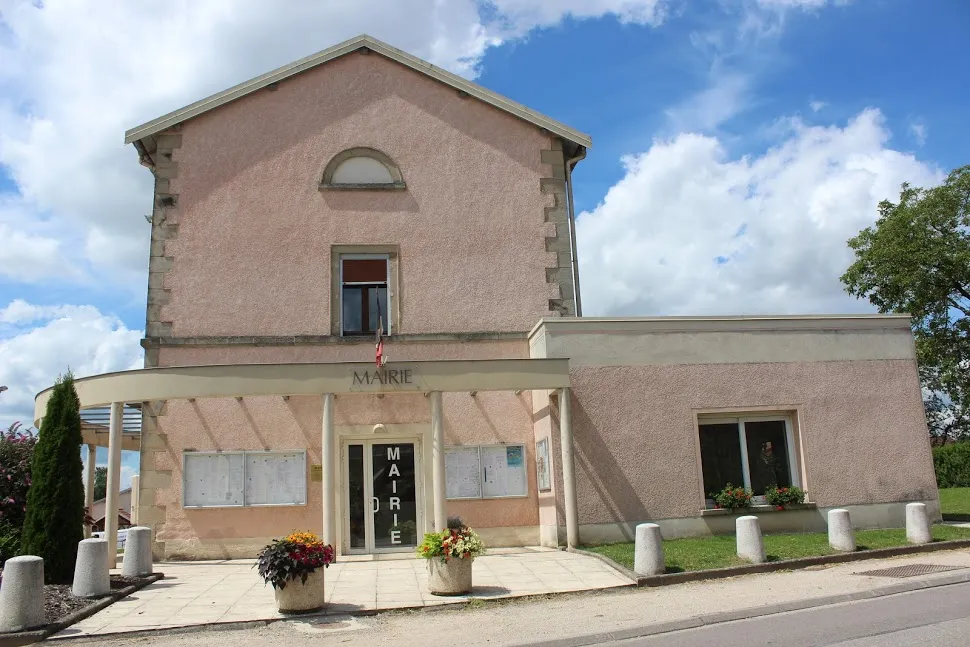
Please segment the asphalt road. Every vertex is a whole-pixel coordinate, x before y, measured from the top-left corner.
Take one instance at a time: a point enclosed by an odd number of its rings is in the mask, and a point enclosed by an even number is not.
[[[970,646],[970,582],[861,601],[714,625],[642,638],[606,643],[611,647],[695,647],[699,646],[736,647],[752,647],[758,645],[783,645],[787,647],[831,646],[850,647],[902,647],[906,646],[935,647]]]

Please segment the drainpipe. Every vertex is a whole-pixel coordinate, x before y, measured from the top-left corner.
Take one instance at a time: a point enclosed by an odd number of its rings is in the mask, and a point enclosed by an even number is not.
[[[579,161],[585,158],[587,152],[585,147],[579,146],[575,156],[566,160],[565,171],[567,190],[569,231],[572,271],[574,287],[575,316],[582,317],[582,310],[577,250],[573,190],[571,176],[572,170]]]

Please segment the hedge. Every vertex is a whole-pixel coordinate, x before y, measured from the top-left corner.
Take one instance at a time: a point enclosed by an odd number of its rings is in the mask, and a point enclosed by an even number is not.
[[[937,480],[938,488],[970,487],[970,441],[966,441],[933,448],[933,457]]]

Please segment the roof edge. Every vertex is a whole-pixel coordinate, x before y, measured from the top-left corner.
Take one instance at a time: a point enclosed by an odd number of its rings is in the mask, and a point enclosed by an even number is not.
[[[499,109],[532,123],[576,144],[588,148],[592,146],[591,138],[587,134],[580,132],[514,101],[365,34],[358,36],[234,86],[128,130],[125,134],[125,144],[133,143],[270,85],[345,55],[365,46],[377,53],[441,82],[445,83]]]
[[[530,340],[543,331],[554,329],[596,333],[609,329],[613,332],[687,332],[716,327],[720,329],[729,328],[740,331],[769,330],[794,330],[875,329],[910,329],[911,316],[907,314],[808,314],[804,315],[757,315],[614,317],[545,317],[539,320],[527,335]]]

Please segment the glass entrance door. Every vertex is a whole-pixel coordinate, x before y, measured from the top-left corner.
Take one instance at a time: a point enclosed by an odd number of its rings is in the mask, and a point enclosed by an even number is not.
[[[351,553],[411,551],[417,547],[418,513],[417,452],[415,442],[393,442],[351,441],[346,445],[347,505],[345,538]]]

